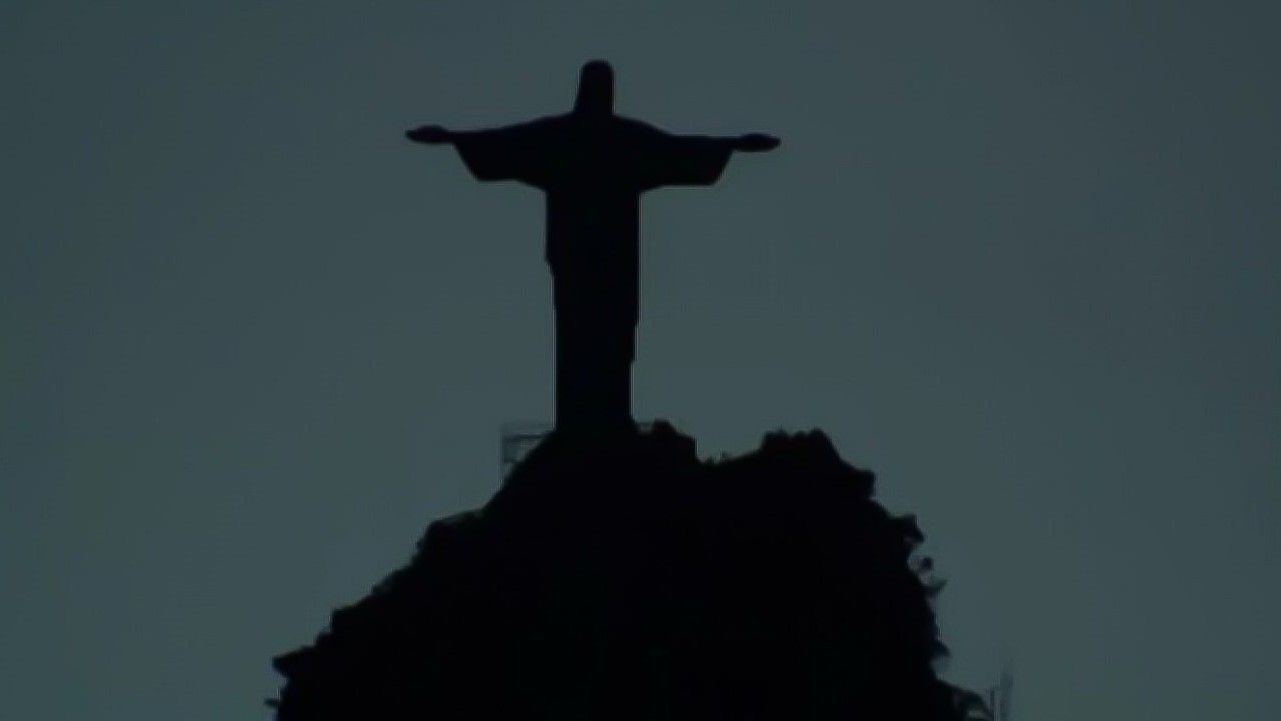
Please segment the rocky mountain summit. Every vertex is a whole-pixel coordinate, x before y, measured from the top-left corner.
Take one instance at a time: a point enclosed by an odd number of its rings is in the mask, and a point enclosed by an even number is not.
[[[940,681],[934,667],[945,655],[930,602],[940,586],[929,578],[929,561],[914,553],[923,537],[912,517],[895,517],[873,500],[874,475],[844,462],[822,432],[767,435],[758,450],[740,457],[705,462],[697,457],[694,441],[661,422],[649,431],[593,436],[554,433],[523,459],[484,508],[431,523],[411,562],[382,581],[365,599],[334,612],[330,625],[313,644],[275,658],[275,667],[287,680],[274,704],[278,720],[502,718],[565,719],[961,719],[985,713],[977,696]]]

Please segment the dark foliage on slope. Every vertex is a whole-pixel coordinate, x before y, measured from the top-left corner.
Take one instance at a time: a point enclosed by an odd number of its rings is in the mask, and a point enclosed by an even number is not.
[[[659,423],[652,432],[591,439],[553,435],[530,453],[483,509],[432,523],[411,562],[378,585],[364,600],[335,612],[329,628],[311,645],[274,660],[287,681],[276,704],[278,721],[499,718],[570,719],[961,719],[978,698],[937,680],[933,665],[944,654],[930,604],[933,589],[912,553],[923,537],[911,517],[895,518],[872,500],[873,474],[844,463],[822,433],[768,435],[759,450],[742,457],[713,463],[698,460],[692,440]]]

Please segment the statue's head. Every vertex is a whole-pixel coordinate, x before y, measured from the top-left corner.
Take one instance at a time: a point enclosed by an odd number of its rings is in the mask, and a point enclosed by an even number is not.
[[[585,64],[581,71],[579,86],[574,108],[575,113],[594,116],[598,115],[603,116],[613,114],[613,69],[605,60],[594,60]]]

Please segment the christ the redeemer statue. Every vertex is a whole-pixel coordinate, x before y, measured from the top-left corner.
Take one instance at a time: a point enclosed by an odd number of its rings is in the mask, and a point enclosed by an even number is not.
[[[613,71],[606,61],[590,61],[582,69],[576,102],[571,112],[495,129],[453,132],[438,126],[424,126],[406,133],[411,140],[431,144],[452,143],[475,178],[481,181],[516,180],[546,192],[546,259],[553,273],[555,313],[556,423],[557,430],[606,431],[632,426],[630,376],[639,303],[639,197],[645,191],[669,185],[711,185],[718,180],[733,151],[764,151],[778,147],[779,140],[764,134],[723,137],[674,135],[613,113]]]

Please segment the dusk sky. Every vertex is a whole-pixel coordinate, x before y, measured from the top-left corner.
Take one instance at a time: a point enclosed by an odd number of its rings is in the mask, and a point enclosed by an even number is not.
[[[1281,5],[1260,0],[910,0],[896,3],[711,1],[333,2],[7,0],[0,10],[0,719],[18,721],[263,720],[279,683],[269,658],[314,639],[335,606],[353,602],[406,560],[430,520],[480,505],[498,488],[500,425],[551,419],[552,310],[540,194],[519,184],[477,184],[451,150],[410,144],[402,132],[419,124],[488,127],[568,110],[583,61],[605,57],[617,71],[617,111],[675,132],[779,135],[777,152],[734,157],[717,187],[657,191],[643,200],[641,312],[633,396],[638,418],[670,418],[709,457],[751,450],[771,429],[825,429],[847,460],[878,472],[879,499],[892,511],[917,514],[947,585],[938,608],[954,681],[983,688],[1010,666],[1018,721],[1275,720],[1281,639],[1281,161]]]

